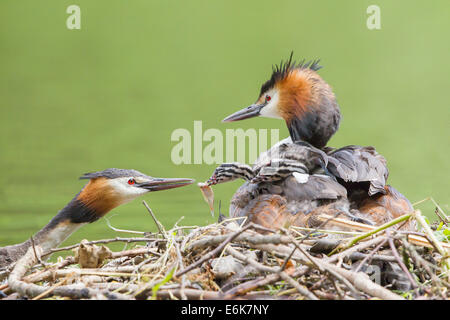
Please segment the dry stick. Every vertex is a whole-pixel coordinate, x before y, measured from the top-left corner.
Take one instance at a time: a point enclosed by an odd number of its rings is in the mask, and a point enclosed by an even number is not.
[[[76,268],[67,268],[69,269],[54,270],[50,273],[50,277],[57,278],[64,277],[72,273],[77,276],[90,275],[104,276],[117,277],[134,277],[138,275],[129,272],[125,272],[110,270],[106,270],[99,268],[100,269],[82,268],[84,269]],[[48,274],[42,274],[41,276],[34,278],[35,282],[45,280],[49,278]],[[48,276],[45,279],[44,276]],[[144,275],[149,275],[147,274],[141,274]]]
[[[339,211],[340,212],[338,212],[332,216],[327,215],[317,227],[310,231],[301,239],[300,244],[302,243],[306,240],[310,238],[310,236],[322,227],[325,226],[328,222],[336,220],[341,220],[341,219],[337,217],[343,213]]]
[[[346,279],[341,276],[341,275],[330,269],[325,265],[320,263],[320,260],[313,257],[307,252],[301,248],[295,239],[291,239],[294,245],[298,250],[302,252],[305,257],[320,271],[324,271],[324,270],[346,285],[350,290],[352,294],[356,299],[360,299],[360,295],[350,282]],[[337,286],[336,285],[336,290],[338,290]],[[283,230],[286,232],[285,228]]]
[[[291,277],[284,271],[280,271],[279,273],[281,278],[286,281],[295,288],[296,288],[298,292],[310,300],[319,300],[316,296],[305,287],[301,285]]]
[[[359,293],[351,283],[345,278],[335,271],[331,269],[327,268],[326,271],[335,278],[343,283],[346,287],[350,289],[350,291],[355,299],[361,300],[361,296]],[[336,286],[336,290],[339,290],[337,284]]]
[[[361,243],[360,243],[348,249],[334,255],[330,257],[325,258],[327,262],[332,263],[349,256],[354,253],[375,245],[376,245],[385,240],[385,238],[383,237],[377,237]]]
[[[191,250],[195,248],[201,249],[201,248],[218,245],[224,241],[225,241],[228,236],[227,234],[224,235],[203,237],[202,239],[194,241],[188,246],[186,245],[191,239],[196,237],[198,233],[201,233],[210,229],[214,229],[210,226],[201,227],[187,235],[182,241],[181,245],[181,249],[184,253],[187,250]],[[263,243],[282,242],[288,242],[287,238],[280,238],[280,235],[273,235],[265,236],[258,233],[254,233],[250,235],[248,234],[243,234],[237,237],[234,241],[238,241],[243,236],[245,241],[255,241],[257,242],[262,241]],[[254,224],[252,229],[257,229],[274,233],[274,230],[263,227],[259,225]],[[242,219],[242,216],[237,218],[232,218],[222,221],[221,223],[212,225],[213,228],[218,226],[223,227],[223,223],[226,221],[233,221],[238,219]],[[227,228],[224,230],[229,231]]]
[[[444,272],[448,273],[450,269],[450,261],[449,252],[445,250],[441,244],[437,239],[429,226],[426,222],[422,215],[420,210],[417,210],[413,212],[413,216],[419,223],[422,227],[424,231],[442,256],[442,263],[444,267]],[[450,282],[450,274],[448,274],[448,278]]]
[[[155,248],[137,248],[133,249],[116,252],[112,252],[110,258],[113,259],[121,257],[131,257],[144,254],[152,254],[152,255],[160,257],[162,255],[161,254],[157,252]]]
[[[222,299],[222,294],[219,292],[202,290],[192,289],[184,289],[183,292],[187,299],[192,300],[215,300]],[[178,298],[182,298],[182,294],[180,289],[171,289],[167,290],[159,290],[156,294],[158,298],[166,299],[174,296]]]
[[[318,300],[318,298],[313,294],[305,287],[301,285],[289,276],[282,268],[278,269],[278,268],[264,266],[253,259],[249,257],[242,254],[235,249],[230,246],[228,246],[226,250],[229,254],[242,261],[246,263],[251,265],[257,269],[263,272],[267,272],[278,273],[280,277],[296,288],[298,292],[310,300]],[[291,256],[293,253],[291,251]]]
[[[145,293],[150,289],[162,282],[169,274],[174,272],[178,267],[177,260],[169,266],[166,265],[166,263],[170,258],[170,251],[174,246],[176,242],[174,235],[169,239],[166,234],[164,229],[162,226],[163,232],[164,230],[164,235],[167,239],[168,243],[165,249],[165,253],[158,259],[157,263],[164,265],[153,277],[152,281],[142,286],[137,290],[134,291],[133,296],[136,297],[141,296]],[[159,281],[154,280],[163,273],[164,266],[167,266],[167,272],[165,277]],[[149,268],[145,268],[143,272],[149,272]]]
[[[310,290],[315,290],[320,289],[323,284],[327,279],[328,281],[328,277],[327,277],[323,275],[322,274],[321,278],[310,287]]]
[[[321,229],[315,228],[311,228],[294,226],[290,226],[290,230],[291,229],[296,232],[298,231],[296,230],[307,231],[311,231],[329,234],[348,235],[354,236],[359,235],[362,233],[360,232],[345,231],[337,230]]]
[[[408,241],[413,244],[422,246],[430,248],[439,251],[434,245],[433,241],[432,241],[426,233],[425,236],[417,236],[413,234],[407,236]],[[449,250],[450,250],[450,243],[440,242],[440,244],[444,249]]]
[[[297,249],[310,261],[315,268],[322,272],[325,271],[327,272],[339,280],[347,286],[350,290],[354,296],[355,298],[359,299],[360,297],[359,293],[357,291],[350,282],[337,273],[335,271],[331,270],[326,266],[319,263],[320,260],[313,257],[307,252],[301,248],[297,242],[294,238],[292,238],[292,242]],[[287,232],[287,230],[285,229],[281,229],[285,232]],[[336,290],[338,290],[337,286],[336,285]]]
[[[345,295],[345,294],[342,289],[340,289],[338,285],[337,285],[335,280],[332,278],[331,280],[332,284],[336,291],[338,295],[340,300],[344,299]]]
[[[42,287],[32,284],[28,284],[20,280],[30,267],[31,268],[37,261],[37,255],[35,252],[42,249],[38,246],[34,248],[29,248],[24,256],[18,260],[14,268],[11,272],[8,278],[8,283],[11,290],[16,292],[23,296],[36,296],[40,294],[47,289],[42,290],[41,291]]]
[[[297,249],[297,247],[294,247],[289,256],[286,257],[280,269],[280,271],[284,271],[289,261],[294,253]]]
[[[144,199],[142,202],[152,217],[158,229],[160,234],[166,239],[167,239],[167,236],[165,232],[164,228],[160,222],[159,222],[151,209],[148,205]]]
[[[383,231],[379,229],[387,224],[378,227],[376,227],[355,222],[350,222],[346,220],[337,218],[330,221],[330,223],[349,228],[353,228],[357,230],[369,231],[363,235],[375,231]],[[423,246],[433,248],[433,246],[429,240],[425,237],[416,234],[408,235],[408,241],[414,244]],[[405,215],[403,215],[396,219],[389,222],[386,224],[394,223],[398,223],[402,220]],[[317,217],[322,220],[332,218],[328,215],[323,214]],[[441,246],[447,249],[450,249],[450,243],[440,242]],[[398,219],[400,219],[400,221],[394,222]],[[402,231],[398,231],[402,233],[407,233]]]
[[[406,275],[411,283],[413,288],[415,289],[418,287],[417,284],[407,268],[401,259],[398,252],[396,248],[393,240],[391,236],[390,230],[386,230],[386,232],[391,250],[398,263],[400,267]]]
[[[181,253],[180,248],[178,243],[174,242],[175,250],[176,248],[177,258],[179,262],[179,266],[182,268],[180,269],[184,269],[184,265]],[[184,275],[182,275],[181,280],[180,294],[182,300],[187,300],[187,297],[184,292],[185,288],[186,276]]]
[[[373,296],[388,300],[401,300],[404,299],[400,296],[371,281],[367,274],[361,272],[355,273],[357,272],[349,271],[344,269],[328,263],[320,261],[320,264],[326,265],[328,269],[334,271],[346,279],[356,287],[357,289]]]
[[[48,288],[22,281],[21,279],[30,267],[36,264],[37,260],[34,254],[33,248],[29,248],[25,255],[17,261],[15,266],[8,278],[8,282],[10,289],[22,296],[34,297],[39,295],[48,290]],[[111,294],[113,293],[95,290],[88,288],[83,284],[79,284],[75,285],[62,286],[54,288],[52,294],[61,296],[65,296],[78,299],[83,298],[89,298],[101,294],[105,295],[106,297],[118,299],[129,299],[130,297],[119,294]],[[39,246],[36,246],[35,250],[39,255],[43,249]]]
[[[221,243],[218,247],[204,256],[200,259],[182,270],[178,271],[176,275],[174,276],[178,277],[192,270],[203,263],[203,262],[212,258],[215,256],[225,248],[225,246],[239,235],[254,225],[250,222],[248,225],[244,227],[240,230],[234,233],[227,237],[227,239]]]
[[[321,214],[317,216],[317,218],[322,221],[327,221],[327,223],[338,226],[348,228],[353,230],[357,230],[361,232],[365,232],[373,230],[374,227],[370,225],[352,221],[351,220],[334,217],[327,214]]]
[[[405,248],[410,254],[410,256],[416,264],[417,265],[423,267],[437,287],[441,286],[442,285],[441,281],[435,274],[431,269],[432,268],[436,268],[436,267],[425,260],[419,255],[413,246],[404,239],[402,239],[402,243]]]
[[[335,294],[327,292],[323,292],[319,290],[315,290],[314,292],[319,298],[327,300],[338,300],[336,299],[340,296],[336,296]],[[342,297],[347,300],[352,300],[352,299],[346,296]]]
[[[354,261],[360,261],[367,258],[371,260],[387,262],[395,262],[396,260],[393,256],[389,255],[381,254],[367,254],[359,252],[356,252],[352,253],[348,256],[349,260]]]
[[[256,233],[244,232],[234,239],[234,242],[243,242],[255,244],[287,244],[291,242],[290,237],[284,236],[278,234],[270,235],[263,235]],[[227,239],[229,235],[225,235],[215,236],[208,236],[194,242],[187,247],[188,250],[206,248],[204,247],[214,246],[218,245]]]
[[[36,251],[35,244],[33,237],[32,235],[30,238],[30,239],[32,246],[33,250],[36,260],[44,266],[46,265],[41,259],[40,255],[39,257]]]
[[[61,286],[66,283],[71,276],[69,273],[63,280],[62,280],[51,287],[47,290],[40,294],[34,297],[32,300],[38,300],[45,297],[46,296],[55,290],[56,288]]]
[[[253,224],[252,228],[256,230],[259,230],[272,233],[273,234],[277,233],[277,230],[272,229],[265,227],[261,225],[255,224]]]
[[[56,269],[61,268],[74,263],[74,257],[70,256],[69,256],[61,262],[59,262],[51,267],[53,269],[58,268]],[[43,269],[45,270],[39,270],[35,273],[24,278],[25,281],[30,282],[36,282],[34,281],[27,280],[33,278],[29,278],[43,273],[46,272],[50,273],[52,271],[47,269]],[[5,290],[9,289],[9,287],[8,283],[4,284],[5,285],[0,286],[0,290]],[[35,247],[33,249],[36,259],[38,258]]]
[[[244,263],[249,264],[260,271],[263,272],[275,273],[279,271],[279,269],[261,264],[255,260],[249,257],[244,255],[235,249],[230,246],[226,246],[228,247],[225,249],[227,253],[231,255],[237,259],[243,261]]]
[[[289,260],[291,258],[295,251],[295,249],[297,249],[307,258],[308,258],[310,262],[314,264],[316,267],[320,269],[320,267],[316,264],[314,259],[313,258],[308,252],[304,250],[296,240],[296,239],[290,236],[289,235],[288,230],[284,229],[286,228],[281,228],[281,230],[287,234],[290,239],[292,244],[294,244],[294,249],[289,256]]]
[[[30,283],[46,280],[44,279],[50,278],[55,271],[75,263],[75,258],[72,256],[68,256],[63,261],[59,262],[52,266],[48,269],[40,270],[23,278],[24,282],[32,282]]]
[[[394,226],[394,225],[407,220],[412,216],[411,212],[410,214],[406,214],[401,216],[386,223],[374,229],[363,234],[350,239],[349,239],[347,243],[341,246],[341,245],[334,249],[329,255],[333,255],[335,253],[339,250],[345,250],[351,247],[356,244],[356,243],[373,235],[390,227]]]
[[[163,241],[168,241],[164,239],[149,238],[145,237],[127,238],[115,237],[117,238],[112,239],[108,239],[96,240],[83,243],[86,245],[99,244],[105,244],[115,242],[125,242],[129,243],[136,242],[147,242],[154,241],[158,242]],[[51,249],[42,255],[45,256],[51,254],[55,252],[71,250],[80,246],[80,242],[76,244],[59,248]]]
[[[200,233],[206,230],[210,229],[210,226],[205,226],[207,227],[202,227],[198,228],[190,233],[186,236],[184,238],[181,243],[180,251],[181,249],[183,253],[184,251],[185,253],[187,243],[199,233]]]
[[[117,232],[127,233],[136,234],[145,235],[146,233],[147,232],[140,231],[128,230],[116,228],[111,225],[109,219],[107,217],[103,217],[106,221],[108,227],[114,231]]]
[[[222,299],[223,297],[220,292],[201,290],[187,288],[183,290],[187,298],[191,300],[208,299]],[[139,289],[139,286],[135,284],[128,284],[126,289],[121,283],[99,283],[94,285],[96,288],[110,290],[117,290],[124,291],[128,289],[134,291]],[[182,298],[181,289],[177,288],[163,288],[163,285],[156,294],[158,298],[162,298],[164,299],[176,297],[178,298]]]
[[[154,259],[153,255],[152,257],[148,257],[148,258],[144,260],[133,268],[133,273],[135,273],[139,272],[142,268],[142,267],[146,265],[153,260],[154,260]],[[163,255],[159,254],[158,258],[159,258]]]
[[[442,215],[442,216],[436,212],[435,213],[439,218],[445,225],[448,225],[449,219],[445,213],[442,209],[434,199],[434,198],[430,196],[411,205],[414,207],[424,202],[428,201],[432,201],[434,205],[435,205],[437,209]]]
[[[78,268],[58,269],[51,269],[34,273],[23,278],[24,281],[29,282],[37,282],[66,276],[68,273],[73,272],[79,276],[88,275],[111,276],[130,277],[137,276],[135,266],[121,266],[119,267],[105,268],[98,269],[86,268],[82,269]],[[142,275],[147,275],[147,273],[143,273]],[[146,266],[144,264],[141,268]]]
[[[263,286],[279,281],[281,277],[279,273],[273,273],[266,276],[262,276],[255,279],[240,284],[232,288],[224,293],[223,299],[233,299],[234,297],[244,295],[251,291]],[[311,269],[307,266],[301,266],[291,273],[291,277],[298,277],[306,273]]]
[[[354,271],[356,272],[360,271],[361,267],[368,261],[369,261],[369,259],[373,257],[378,250],[387,242],[387,239],[385,239],[385,240],[379,243],[364,259],[359,263],[357,267]]]
[[[435,212],[438,217],[444,222],[444,224],[448,225],[447,223],[449,222],[449,218],[441,208],[435,200],[431,197],[430,198],[430,199],[434,204],[439,212],[444,216],[442,217],[436,212]]]
[[[337,273],[345,278],[357,289],[375,297],[388,300],[396,300],[403,299],[402,297],[394,293],[371,281],[369,277],[364,273],[360,272],[356,273],[336,266],[326,261],[320,261],[316,258],[315,262],[325,269],[329,269]],[[277,245],[277,246],[269,244],[261,245],[255,245],[249,244],[249,246],[258,249],[267,251],[273,254],[285,257],[290,254],[291,248],[284,245]],[[293,254],[292,258],[298,260],[304,264],[310,266],[314,266],[306,257]]]

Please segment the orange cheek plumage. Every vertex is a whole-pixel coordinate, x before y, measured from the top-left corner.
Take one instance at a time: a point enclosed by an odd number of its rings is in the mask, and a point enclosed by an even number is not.
[[[282,80],[276,84],[276,88],[279,93],[279,111],[282,117],[286,120],[292,119],[293,117],[301,118],[303,114],[307,111],[307,107],[311,104],[311,99],[312,99],[310,82],[307,76],[308,74],[303,70],[294,70]]]
[[[302,119],[307,112],[318,112],[321,107],[322,101],[324,97],[330,101],[335,101],[335,97],[330,86],[314,71],[307,69],[295,69],[289,73],[286,77],[276,83],[275,87],[279,95],[278,110],[281,117],[289,123],[293,118]],[[261,96],[258,102],[262,103],[265,97]]]
[[[120,198],[114,190],[109,184],[106,178],[97,178],[95,179],[91,179],[87,185],[83,189],[78,196],[77,200],[79,200],[90,209],[95,211],[99,216],[103,216],[108,212],[121,204]]]

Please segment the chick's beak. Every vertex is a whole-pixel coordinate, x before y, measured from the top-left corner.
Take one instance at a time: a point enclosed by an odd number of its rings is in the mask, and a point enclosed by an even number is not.
[[[136,186],[142,188],[146,189],[150,191],[157,191],[176,188],[192,184],[195,180],[184,178],[150,178],[150,180],[148,181],[136,184]]]
[[[222,122],[231,122],[235,121],[242,120],[254,117],[261,115],[260,114],[261,109],[265,106],[265,103],[261,104],[253,104],[245,108],[234,113],[222,120]]]

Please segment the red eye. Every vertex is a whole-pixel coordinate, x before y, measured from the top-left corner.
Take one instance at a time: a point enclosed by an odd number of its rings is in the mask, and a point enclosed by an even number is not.
[[[267,95],[266,98],[265,98],[267,102],[271,100],[271,97]]]
[[[135,184],[135,180],[133,179],[129,179],[128,182],[129,185],[131,185]]]

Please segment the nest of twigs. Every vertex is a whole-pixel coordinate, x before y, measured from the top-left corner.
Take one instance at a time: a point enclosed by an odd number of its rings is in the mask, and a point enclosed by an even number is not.
[[[449,299],[449,240],[442,241],[426,222],[418,210],[380,227],[373,227],[344,221],[334,217],[322,217],[326,223],[346,224],[346,232],[292,227],[279,230],[271,230],[240,220],[228,220],[206,226],[176,226],[166,231],[150,211],[158,227],[159,233],[133,232],[141,233],[140,237],[85,241],[69,247],[54,249],[50,252],[42,252],[38,246],[30,248],[24,257],[1,273],[3,279],[0,283],[0,297],[4,299],[300,299]],[[401,231],[395,227],[409,219],[416,219],[421,232],[414,233]],[[104,245],[113,242],[126,242],[126,250],[114,252]],[[71,250],[74,254],[58,258],[56,263],[43,262],[46,257]],[[445,229],[448,222],[445,215],[440,227]],[[119,233],[132,231],[114,229]]]

